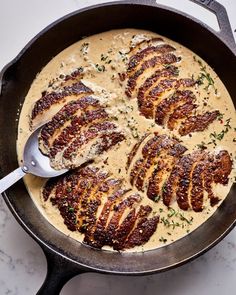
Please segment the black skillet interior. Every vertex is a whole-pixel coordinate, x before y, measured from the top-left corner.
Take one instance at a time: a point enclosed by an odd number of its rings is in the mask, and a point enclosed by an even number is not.
[[[213,67],[225,84],[235,103],[236,99],[236,89],[235,85],[236,69],[236,57],[226,44],[215,34],[197,21],[175,11],[154,5],[133,4],[117,2],[112,4],[106,4],[73,13],[52,25],[40,34],[29,44],[24,52],[4,73],[0,103],[0,150],[1,176],[5,175],[17,167],[16,147],[17,125],[17,112],[35,76],[48,61],[58,53],[82,37],[113,29],[130,27],[150,30],[161,34],[186,46],[202,57]],[[23,226],[44,248],[50,257],[64,257],[71,267],[78,265],[83,265],[95,270],[108,272],[128,274],[149,273],[167,269],[183,263],[205,251],[222,238],[235,224],[236,216],[236,200],[235,196],[236,186],[233,186],[227,198],[211,218],[191,234],[170,245],[151,251],[143,253],[123,254],[104,251],[98,251],[85,246],[64,235],[51,226],[42,216],[33,203],[21,181],[7,191],[5,195],[5,199],[17,219]]]

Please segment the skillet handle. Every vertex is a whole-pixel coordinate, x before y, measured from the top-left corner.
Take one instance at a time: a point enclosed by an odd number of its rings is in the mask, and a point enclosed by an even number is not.
[[[227,12],[224,6],[218,2],[214,0],[189,0],[197,4],[202,6],[212,12],[216,15],[220,29],[219,33],[218,30],[216,33],[222,41],[224,41],[232,51],[236,54],[236,45],[232,30],[228,16]],[[135,0],[135,2],[140,3],[147,4],[151,3],[153,5],[158,5],[158,3],[154,0]]]
[[[86,272],[86,269],[81,266],[74,266],[71,262],[60,256],[43,247],[42,248],[45,254],[47,261],[47,274],[45,280],[43,284],[39,290],[36,295],[59,295],[61,290],[68,281],[75,276]]]
[[[228,16],[227,12],[224,6],[218,2],[214,0],[189,0],[196,3],[204,7],[212,12],[216,15],[220,29],[220,31],[216,33],[226,42],[229,47],[235,51],[236,50],[236,46],[232,30]]]

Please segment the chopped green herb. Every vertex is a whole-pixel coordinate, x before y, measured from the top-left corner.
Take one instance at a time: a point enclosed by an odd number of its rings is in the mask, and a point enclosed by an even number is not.
[[[87,54],[88,52],[89,43],[86,43],[86,42],[82,44],[80,50],[83,55]]]
[[[107,61],[105,60],[109,57],[104,55],[105,54],[101,54],[101,61]]]
[[[204,87],[204,91],[205,90],[207,91],[211,85],[212,86],[213,86],[215,90],[214,83],[214,81],[210,75],[209,73],[203,73],[201,72],[196,81],[198,85],[200,85],[204,84],[204,80],[206,79],[208,83],[206,87]]]
[[[210,136],[212,138],[216,139],[220,141],[224,138],[225,133],[228,133],[224,131],[226,130],[222,130],[221,132],[217,134],[216,132],[211,133]]]
[[[204,84],[204,80],[203,82],[204,78],[204,74],[202,72],[198,77],[196,81],[197,84],[200,85]]]
[[[95,66],[98,72],[104,72],[105,70],[105,66],[103,65],[96,64]]]
[[[218,120],[222,121],[224,114],[225,113],[219,113],[218,117],[217,115]]]
[[[169,213],[167,215],[169,218],[175,215],[176,213],[176,212],[173,208],[169,208]]]
[[[207,149],[206,144],[206,143],[202,141],[201,143],[196,145],[198,147],[196,148],[203,149],[201,150]]]
[[[126,53],[124,53],[120,51],[119,50],[119,54],[123,62],[124,62],[128,60],[128,56],[127,58]]]
[[[193,218],[192,216],[190,219],[190,220],[185,217],[184,216],[184,215],[179,212],[177,213],[180,218],[182,221],[186,221],[188,224],[192,224]]]
[[[194,56],[194,60],[197,61],[200,66],[200,71],[201,71],[196,81],[198,85],[200,85],[204,84],[205,79],[207,81],[207,85],[204,88],[204,90],[208,91],[210,86],[212,86],[214,88],[215,92],[216,95],[218,91],[217,90],[215,87],[213,78],[210,75],[207,71],[205,65],[204,67],[202,61],[198,59]]]
[[[170,226],[172,226],[174,230],[176,228],[174,227],[179,227],[180,226],[179,222],[175,222],[172,220],[170,224]]]
[[[109,64],[113,61],[111,60],[110,60],[108,56],[103,54],[101,54],[101,61],[103,61],[107,64]]]
[[[231,125],[230,124],[231,118],[228,118],[226,121],[226,122],[224,126],[227,128],[231,129]]]
[[[215,140],[219,140],[220,141],[224,138],[225,134],[227,134],[229,130],[230,129],[232,128],[230,124],[231,118],[229,118],[225,121],[227,122],[224,124],[225,129],[224,129],[219,133],[218,134],[215,132],[214,132],[210,134],[210,138],[212,138],[212,142],[209,142],[209,144],[214,143],[212,144],[216,144]]]
[[[86,230],[88,226],[88,224],[86,223],[84,224],[82,224],[81,227],[82,230]]]
[[[158,202],[160,200],[161,196],[159,195],[157,195],[156,197],[155,195],[154,202]]]
[[[169,227],[170,225],[170,224],[169,220],[163,217],[162,216],[161,220],[164,224],[165,226]]]
[[[167,190],[166,186],[166,182],[165,181],[162,187],[162,193],[166,193],[166,188]]]
[[[219,133],[214,132],[210,134],[210,137],[212,137],[216,139],[221,140],[223,139],[225,135],[225,131],[223,130]]]
[[[174,222],[174,220],[171,220],[171,222],[166,218],[162,217],[161,220],[163,222],[166,227],[173,227],[171,228],[175,229],[175,227],[179,227],[180,226],[179,222]]]
[[[181,213],[170,207],[167,216],[167,218],[163,217],[162,216],[161,220],[164,225],[165,226],[169,228],[169,227],[173,227],[171,228],[175,229],[175,227],[180,227],[180,225],[183,229],[186,225],[186,222],[189,225],[191,225],[193,221],[193,217],[192,217],[189,219],[188,219]],[[181,225],[177,220],[177,222],[172,219],[173,220],[169,221],[171,220],[169,219],[173,217],[178,218],[182,221]]]
[[[162,237],[158,240],[161,242],[166,243],[167,241],[167,239]]]
[[[72,207],[71,207],[67,210],[70,212],[74,212],[74,208]]]

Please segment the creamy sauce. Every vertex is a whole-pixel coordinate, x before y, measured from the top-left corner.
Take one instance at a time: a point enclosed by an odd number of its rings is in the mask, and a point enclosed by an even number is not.
[[[131,44],[157,35],[151,32],[129,29],[124,30],[115,30],[86,38],[74,44],[63,51],[49,62],[36,77],[26,97],[20,114],[17,147],[19,162],[22,161],[23,148],[30,133],[29,118],[34,102],[40,98],[42,92],[48,89],[49,82],[61,75],[69,74],[77,68],[82,66],[85,70],[84,84],[93,89],[100,99],[101,103],[106,105],[108,111],[126,131],[127,140],[103,155],[95,161],[95,165],[111,172],[114,177],[128,179],[127,172],[125,168],[128,153],[140,137],[147,131],[156,131],[160,134],[165,134],[179,136],[177,131],[170,131],[166,128],[153,124],[153,120],[149,120],[139,114],[136,99],[127,99],[124,93],[124,87],[118,77],[118,73],[125,72],[126,58],[126,53]],[[197,149],[197,145],[205,143],[209,151],[216,152],[223,149],[228,150],[234,161],[236,152],[235,133],[236,122],[235,111],[232,101],[225,87],[216,74],[204,61],[191,51],[177,43],[162,37],[165,41],[177,49],[175,54],[182,57],[179,67],[179,78],[191,78],[193,73],[195,80],[200,75],[201,63],[206,67],[206,71],[215,82],[206,91],[207,79],[205,79],[204,84],[196,87],[193,91],[197,98],[200,112],[219,109],[223,115],[222,120],[215,120],[206,131],[182,137],[183,145],[187,147],[189,152]],[[212,215],[220,204],[212,208],[206,199],[204,210],[200,213],[192,211],[181,211],[175,202],[169,210],[161,202],[155,203],[143,195],[143,204],[149,204],[153,209],[153,214],[159,213],[161,221],[158,225],[156,232],[144,246],[135,248],[128,251],[145,251],[171,243],[181,238],[198,227]],[[59,212],[56,207],[52,206],[50,201],[45,202],[41,199],[40,190],[46,180],[30,175],[25,175],[24,180],[31,197],[41,212],[57,229],[79,241],[83,241],[83,235],[77,232],[72,232],[67,229]],[[223,201],[230,189],[235,177],[235,167],[230,176],[230,180],[227,186],[215,185],[214,191]],[[227,121],[230,126],[221,140],[216,139],[216,145],[210,142],[214,139],[211,134],[219,134],[227,128]],[[42,118],[34,123],[34,128],[42,123],[48,118]],[[102,163],[108,157],[107,164]],[[131,186],[127,180],[127,187]],[[164,221],[168,219],[169,225]]]

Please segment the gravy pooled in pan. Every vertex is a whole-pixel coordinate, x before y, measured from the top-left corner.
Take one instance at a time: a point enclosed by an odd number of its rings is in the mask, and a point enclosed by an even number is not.
[[[131,29],[106,32],[83,39],[64,50],[49,62],[36,77],[26,97],[20,116],[17,146],[19,159],[21,161],[24,144],[30,133],[38,126],[45,122],[39,137],[39,149],[50,158],[51,166],[56,169],[69,168],[69,172],[62,176],[46,180],[30,175],[25,175],[25,183],[32,198],[42,213],[56,228],[75,239],[93,247],[114,250],[143,251],[156,248],[173,242],[181,238],[199,226],[211,216],[227,195],[234,180],[234,168],[236,137],[235,110],[230,97],[223,84],[212,69],[198,56],[184,47],[168,39],[150,32]]]

